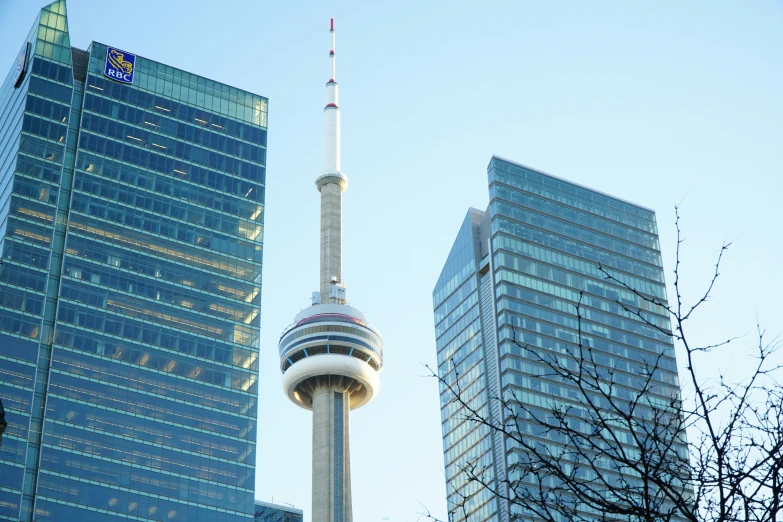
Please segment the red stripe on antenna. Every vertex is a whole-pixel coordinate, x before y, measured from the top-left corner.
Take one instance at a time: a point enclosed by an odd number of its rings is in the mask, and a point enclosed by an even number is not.
[[[334,30],[334,18],[331,18],[330,21],[330,30]]]

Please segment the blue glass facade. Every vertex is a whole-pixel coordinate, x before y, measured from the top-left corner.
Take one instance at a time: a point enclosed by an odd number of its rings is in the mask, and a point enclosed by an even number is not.
[[[439,375],[452,384],[457,373],[463,398],[486,418],[502,418],[499,404],[488,397],[514,397],[533,410],[544,408],[554,396],[560,401],[572,400],[576,392],[560,381],[554,383],[519,344],[557,354],[577,342],[578,323],[574,306],[580,301],[582,340],[596,351],[599,363],[614,368],[616,382],[632,391],[643,360],[653,360],[661,353],[660,370],[656,375],[663,405],[679,391],[676,362],[671,338],[645,323],[618,303],[645,314],[647,321],[669,331],[669,319],[663,307],[651,305],[620,285],[606,279],[599,265],[628,286],[667,302],[655,216],[652,211],[493,156],[488,169],[490,203],[487,211],[469,210],[433,292]],[[449,509],[468,499],[466,506],[469,521],[506,521],[521,513],[478,485],[468,483],[459,466],[469,462],[487,470],[485,478],[492,481],[501,476],[513,481],[521,479],[513,470],[522,450],[501,434],[464,419],[464,411],[451,400],[451,393],[441,386],[441,399],[445,462]],[[462,508],[454,512],[455,520],[465,520]]]
[[[255,506],[255,517],[254,522],[303,522],[303,514],[302,510],[287,506],[256,501]]]
[[[8,423],[0,454],[0,520],[128,520],[234,521],[253,519],[261,275],[266,148],[267,99],[137,56],[133,84],[119,83],[104,76],[107,47],[94,41],[86,51],[70,48],[64,0],[45,6],[30,32],[26,74],[17,89],[13,69],[0,90],[0,392]]]

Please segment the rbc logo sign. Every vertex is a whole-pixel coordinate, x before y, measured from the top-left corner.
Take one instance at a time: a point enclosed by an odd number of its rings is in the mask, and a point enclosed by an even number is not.
[[[119,82],[128,83],[132,83],[134,74],[136,56],[132,54],[112,47],[108,47],[105,66],[104,75]]]

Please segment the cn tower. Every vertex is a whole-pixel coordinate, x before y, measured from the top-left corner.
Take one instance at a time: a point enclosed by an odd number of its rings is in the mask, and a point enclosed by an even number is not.
[[[284,391],[295,404],[313,412],[312,522],[352,522],[352,508],[349,433],[349,413],[371,401],[380,389],[379,373],[383,366],[383,346],[380,334],[359,310],[348,305],[341,270],[342,240],[342,195],[348,184],[347,177],[340,171],[340,113],[335,68],[335,42],[334,19],[330,21],[329,80],[326,84],[326,105],[324,109],[324,169],[315,182],[321,201],[320,234],[320,290],[313,293],[313,304],[298,314],[291,325],[282,332],[279,344]]]

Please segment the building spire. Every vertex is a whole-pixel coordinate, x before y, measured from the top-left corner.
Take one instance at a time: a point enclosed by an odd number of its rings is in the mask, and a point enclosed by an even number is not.
[[[320,276],[320,302],[345,304],[345,288],[342,282],[341,271],[341,217],[342,193],[347,187],[347,178],[340,170],[340,111],[338,103],[338,86],[336,79],[334,17],[330,21],[330,31],[329,66],[330,76],[326,86],[326,105],[324,109],[324,144],[323,171],[316,181],[316,186],[321,193]]]

